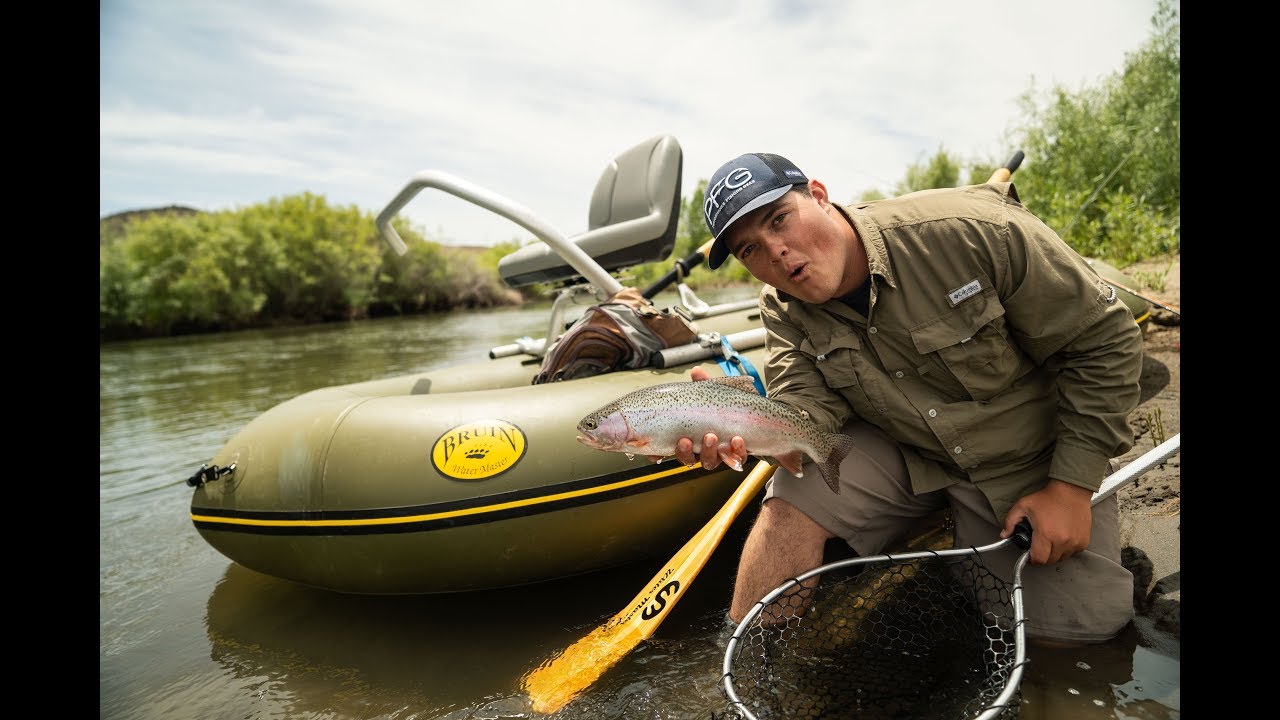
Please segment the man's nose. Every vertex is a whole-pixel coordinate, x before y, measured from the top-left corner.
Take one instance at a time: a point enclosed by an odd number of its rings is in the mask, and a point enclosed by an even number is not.
[[[775,239],[767,242],[766,246],[771,262],[780,262],[789,251],[786,242],[780,239]]]

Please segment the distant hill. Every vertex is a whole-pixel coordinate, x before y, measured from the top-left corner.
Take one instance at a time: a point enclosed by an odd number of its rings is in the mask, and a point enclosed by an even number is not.
[[[449,248],[466,254],[479,255],[491,249],[490,247],[486,246],[453,245],[448,245]]]
[[[152,208],[144,210],[128,210],[112,215],[108,215],[100,220],[100,241],[105,242],[106,238],[118,236],[123,230],[125,225],[131,220],[139,218],[145,218],[149,215],[197,215],[205,212],[191,208],[185,208],[181,205],[169,205],[168,208]],[[473,255],[479,255],[490,248],[484,245],[448,245],[453,249]]]
[[[100,243],[111,237],[119,234],[127,223],[138,218],[159,214],[167,214],[183,216],[203,213],[203,211],[183,206],[174,205],[166,207],[125,211],[100,218]]]
[[[125,211],[105,216],[100,219],[100,243],[106,242],[108,238],[115,237],[121,234],[125,225],[132,220],[158,214],[170,214],[180,216],[186,216],[203,213],[204,211],[188,207],[175,205],[165,207]],[[466,254],[479,255],[491,248],[485,246],[451,245],[450,248]]]

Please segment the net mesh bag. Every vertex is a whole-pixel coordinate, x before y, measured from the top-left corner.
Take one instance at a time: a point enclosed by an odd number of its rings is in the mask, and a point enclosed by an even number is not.
[[[1018,716],[1021,654],[1016,649],[1021,640],[1021,595],[985,567],[977,550],[855,558],[826,565],[778,588],[759,602],[737,627],[726,651],[723,686],[733,712],[755,720],[779,718],[881,718],[888,719],[1013,718]]]

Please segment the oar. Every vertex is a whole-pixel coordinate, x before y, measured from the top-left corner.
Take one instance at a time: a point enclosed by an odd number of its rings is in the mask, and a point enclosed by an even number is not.
[[[529,698],[532,709],[541,713],[554,713],[579,694],[642,641],[651,636],[703,567],[737,517],[763,487],[774,468],[773,464],[760,459],[727,502],[668,562],[630,603],[605,623],[527,675],[523,681],[523,688]]]
[[[715,239],[711,239],[685,258],[676,260],[676,267],[674,267],[644,290],[641,294],[647,299],[651,299],[674,282],[688,275],[693,269],[703,262]]]
[[[991,183],[1008,181],[1019,166],[1025,156],[1022,150],[1018,150],[1005,165],[995,170],[988,180]]]

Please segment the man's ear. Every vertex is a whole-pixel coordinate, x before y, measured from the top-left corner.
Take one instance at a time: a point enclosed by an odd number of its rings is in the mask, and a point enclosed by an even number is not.
[[[830,200],[825,185],[820,181],[816,179],[809,179],[808,186],[811,196],[821,204],[829,204]]]

